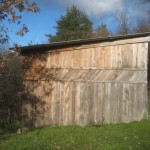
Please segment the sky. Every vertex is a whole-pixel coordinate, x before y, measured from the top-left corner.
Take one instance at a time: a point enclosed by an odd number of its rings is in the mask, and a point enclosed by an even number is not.
[[[48,42],[47,38],[44,34],[50,34],[55,35],[56,31],[56,20],[57,20],[63,15],[65,15],[66,9],[71,7],[73,4],[77,6],[80,10],[85,12],[93,23],[93,27],[95,28],[102,23],[106,24],[108,28],[114,31],[115,31],[115,15],[116,15],[118,11],[123,10],[125,7],[128,8],[129,14],[136,17],[136,16],[140,16],[144,15],[145,9],[145,5],[139,3],[140,0],[91,0],[40,0],[36,0],[36,2],[40,8],[40,12],[36,14],[32,13],[23,13],[22,16],[21,24],[26,24],[29,30],[29,31],[25,36],[21,37],[16,35],[15,33],[20,27],[20,26],[6,22],[4,25],[9,28],[9,32],[8,33],[10,37],[9,43],[9,47],[12,47],[14,43],[17,43],[22,46],[25,46],[29,44],[44,44]]]

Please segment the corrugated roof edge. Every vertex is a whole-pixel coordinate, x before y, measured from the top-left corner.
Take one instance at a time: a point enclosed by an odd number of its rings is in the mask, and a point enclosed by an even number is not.
[[[56,47],[67,46],[77,44],[91,43],[94,42],[105,42],[118,40],[123,39],[135,38],[139,37],[143,37],[150,36],[150,32],[147,32],[143,33],[131,34],[125,35],[111,36],[105,37],[91,38],[85,39],[81,39],[69,41],[56,42],[48,44],[43,44],[37,45],[27,46],[19,47],[21,50],[21,52],[25,52],[29,50],[37,50],[43,48],[41,49],[46,49]],[[14,48],[9,48],[12,49]]]

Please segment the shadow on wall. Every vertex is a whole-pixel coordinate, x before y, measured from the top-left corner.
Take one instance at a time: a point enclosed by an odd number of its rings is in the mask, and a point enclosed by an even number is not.
[[[12,55],[8,60],[9,61],[5,61],[5,66],[2,72],[2,70],[1,69],[0,76],[0,125],[10,124],[17,120],[23,122],[25,126],[30,127],[36,126],[36,122],[40,120],[42,123],[42,117],[43,119],[45,114],[49,109],[50,108],[46,107],[46,103],[45,98],[50,96],[52,90],[52,86],[50,82],[47,83],[47,85],[43,84],[42,81],[34,79],[34,73],[32,77],[32,78],[28,79],[27,74],[27,72],[29,72],[32,70],[29,68],[34,67],[33,68],[37,66],[38,64],[40,68],[38,73],[36,74],[40,74],[40,70],[44,70],[44,66],[41,66],[43,62],[47,59],[46,56],[42,57],[31,57],[25,58],[28,63],[29,64],[27,64],[23,62],[23,60],[21,64],[20,58],[16,55]],[[34,58],[29,61],[28,62],[28,58]],[[30,75],[33,73],[31,71]],[[4,57],[7,58],[7,56]],[[30,63],[30,67],[29,66]]]
[[[24,123],[24,125],[30,128],[31,127],[43,126],[45,124],[44,122],[47,118],[46,119],[48,112],[50,112],[50,107],[51,106],[47,105],[46,97],[51,97],[52,87],[51,83],[49,81],[49,87],[47,91],[46,87],[47,89],[46,85],[43,84],[42,81],[32,80],[24,81],[25,89],[25,90],[27,94],[27,101],[24,102],[22,106],[22,119]]]
[[[48,125],[50,124],[49,122],[50,120],[48,119],[50,114],[49,114],[51,110],[51,105],[49,104],[53,88],[52,85],[52,81],[48,80],[46,80],[46,76],[53,78],[56,72],[52,72],[48,75],[47,73],[46,64],[48,56],[48,54],[46,53],[37,53],[33,52],[35,53],[28,53],[22,56],[23,80],[24,90],[27,94],[27,101],[23,103],[22,110],[22,119],[26,127],[27,126],[28,127]]]

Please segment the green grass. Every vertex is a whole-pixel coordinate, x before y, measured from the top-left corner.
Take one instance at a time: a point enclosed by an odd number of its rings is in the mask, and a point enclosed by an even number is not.
[[[150,149],[150,119],[139,122],[135,122],[127,124],[107,125],[105,125],[99,128],[95,128],[89,127],[84,128],[76,126],[58,127],[49,127],[41,129],[35,129],[19,135],[12,133],[5,133],[3,130],[0,134],[0,149],[3,150],[53,150],[58,149],[71,150],[75,149],[80,150],[92,149],[117,150],[131,149],[138,150],[146,150]]]
[[[148,110],[150,116],[150,99],[148,102]]]
[[[127,150],[131,149],[136,150],[150,150],[150,117],[149,119],[138,122],[134,122],[126,124],[106,125],[102,125],[102,126],[98,128],[90,127],[68,126],[64,127],[48,127],[40,129],[34,129],[30,131],[23,133],[19,135],[15,133],[5,132],[7,131],[0,130],[0,150],[54,150],[58,149],[63,150],[91,150]],[[150,111],[150,100],[149,102],[149,113]]]

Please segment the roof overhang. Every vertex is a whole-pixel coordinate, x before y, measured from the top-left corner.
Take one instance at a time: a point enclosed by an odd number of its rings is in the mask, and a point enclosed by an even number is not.
[[[75,45],[79,45],[91,43],[97,43],[110,42],[118,40],[129,39],[141,37],[145,37],[150,36],[150,32],[146,32],[144,33],[131,34],[125,35],[111,36],[105,37],[93,38],[83,39],[68,41],[56,42],[48,44],[44,44],[28,46],[19,47],[22,53],[23,51],[23,53],[34,51],[40,51],[42,52],[46,50],[61,48],[67,47]],[[9,48],[12,49],[14,48]]]

